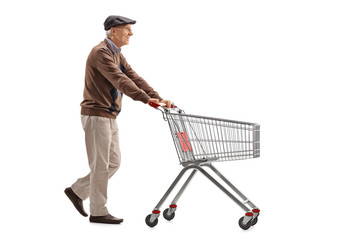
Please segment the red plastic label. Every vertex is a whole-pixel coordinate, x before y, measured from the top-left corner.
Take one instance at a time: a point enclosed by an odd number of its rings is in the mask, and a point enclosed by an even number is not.
[[[181,145],[183,152],[193,151],[191,147],[190,142],[189,140],[186,132],[178,132],[177,134],[180,140]]]

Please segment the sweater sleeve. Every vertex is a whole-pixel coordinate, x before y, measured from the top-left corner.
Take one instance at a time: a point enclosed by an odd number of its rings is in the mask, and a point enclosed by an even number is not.
[[[151,97],[151,98],[155,98],[161,100],[163,100],[157,92],[142,78],[134,71],[128,63],[123,55],[121,53],[121,62],[125,69],[125,74],[135,83],[137,87],[145,91],[147,95]]]
[[[146,92],[141,89],[127,76],[120,70],[118,66],[114,61],[112,57],[109,52],[101,48],[96,50],[94,58],[92,58],[97,70],[109,81],[110,81],[113,86],[134,100],[141,101],[146,104],[150,98]]]

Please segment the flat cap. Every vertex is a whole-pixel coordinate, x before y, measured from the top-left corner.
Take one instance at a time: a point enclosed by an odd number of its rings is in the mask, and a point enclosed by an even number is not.
[[[135,24],[136,22],[136,21],[122,16],[112,15],[111,15],[105,20],[104,25],[104,27],[106,31],[113,27],[120,25],[131,24]]]

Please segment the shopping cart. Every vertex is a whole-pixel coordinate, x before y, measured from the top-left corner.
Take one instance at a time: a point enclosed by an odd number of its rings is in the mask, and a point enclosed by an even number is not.
[[[184,173],[191,169],[193,170],[167,209],[164,210],[163,215],[166,220],[172,220],[175,216],[175,212],[177,208],[177,202],[197,171],[203,174],[241,207],[246,212],[244,216],[240,218],[238,223],[241,228],[246,230],[257,223],[260,211],[257,207],[214,167],[211,163],[216,162],[256,158],[260,156],[260,128],[259,124],[192,115],[187,114],[182,110],[176,107],[170,109],[164,108],[154,102],[149,104],[162,112],[164,120],[168,122],[175,147],[179,158],[180,164],[184,167],[173,182],[167,191],[153,210],[151,214],[146,217],[145,221],[148,226],[153,227],[157,225],[161,206],[170,194],[184,174]],[[208,167],[242,199],[240,200],[231,193],[205,170],[204,167]]]

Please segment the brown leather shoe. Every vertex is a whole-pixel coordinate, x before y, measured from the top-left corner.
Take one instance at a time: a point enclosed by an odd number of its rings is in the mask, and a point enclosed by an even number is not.
[[[89,221],[93,223],[97,223],[114,224],[119,224],[123,222],[123,219],[121,219],[111,216],[113,215],[107,214],[109,215],[101,216],[90,216]]]
[[[67,188],[66,188],[64,192],[71,201],[76,209],[77,209],[79,213],[85,217],[89,216],[88,215],[85,211],[83,207],[83,200],[78,197],[73,191],[71,188],[71,187]]]

